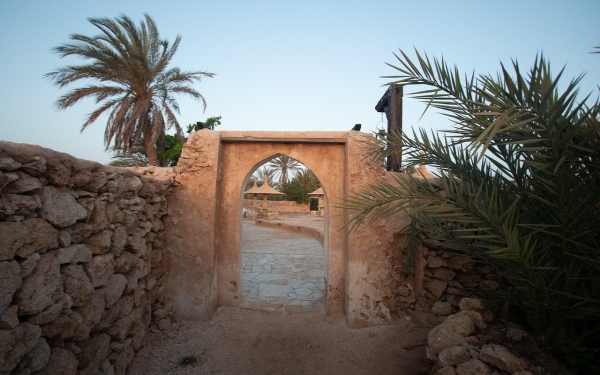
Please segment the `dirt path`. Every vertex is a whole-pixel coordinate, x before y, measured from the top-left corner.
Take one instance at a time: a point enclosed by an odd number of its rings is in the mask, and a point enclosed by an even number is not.
[[[210,322],[188,324],[173,332],[157,334],[150,333],[145,340],[145,345],[131,365],[128,375],[171,374],[325,374],[414,375],[428,369],[426,362],[423,343],[430,328],[430,324],[417,324],[401,319],[394,325],[356,330],[347,328],[343,315],[327,316],[320,312],[293,313],[282,309],[274,312],[220,307]],[[180,361],[187,356],[198,359],[193,365],[180,365]]]

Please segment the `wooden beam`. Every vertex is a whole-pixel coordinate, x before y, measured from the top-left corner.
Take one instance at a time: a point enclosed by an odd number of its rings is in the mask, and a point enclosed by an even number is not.
[[[389,128],[390,133],[402,133],[402,115],[403,93],[403,86],[397,86],[392,88],[391,107],[392,113],[391,118],[391,122]],[[399,172],[401,167],[402,157],[402,150],[400,150],[394,155],[392,155],[391,166],[391,171]]]

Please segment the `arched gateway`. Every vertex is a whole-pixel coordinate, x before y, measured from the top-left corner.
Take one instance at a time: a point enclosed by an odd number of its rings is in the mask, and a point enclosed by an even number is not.
[[[205,129],[192,135],[184,147],[177,169],[177,183],[169,198],[169,217],[166,224],[166,245],[170,250],[162,261],[168,273],[163,283],[165,291],[171,298],[174,310],[184,319],[210,318],[218,306],[238,306],[242,298],[241,257],[241,207],[243,196],[242,188],[247,180],[249,171],[274,156],[284,154],[299,161],[315,173],[326,193],[325,238],[325,274],[326,284],[325,305],[327,313],[344,313],[350,326],[357,327],[390,323],[393,319],[390,313],[394,291],[388,290],[393,285],[394,271],[389,264],[393,235],[406,224],[403,220],[364,227],[350,234],[342,228],[346,219],[343,210],[335,207],[339,197],[362,190],[377,179],[386,177],[381,166],[364,158],[368,152],[364,141],[371,135],[358,132],[252,132],[212,131]]]

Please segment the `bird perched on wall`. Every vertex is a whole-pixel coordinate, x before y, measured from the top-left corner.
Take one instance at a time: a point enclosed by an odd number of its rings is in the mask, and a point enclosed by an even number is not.
[[[361,129],[361,124],[357,124],[350,130],[356,131],[360,131]]]

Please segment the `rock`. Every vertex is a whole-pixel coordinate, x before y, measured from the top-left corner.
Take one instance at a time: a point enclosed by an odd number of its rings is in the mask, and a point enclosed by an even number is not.
[[[106,331],[114,340],[119,341],[123,341],[127,336],[131,332],[135,329],[135,325],[141,324],[141,320],[143,313],[142,308],[134,308],[130,313],[116,320]]]
[[[147,249],[146,242],[139,230],[136,228],[134,231],[133,235],[129,237],[127,243],[126,250],[133,253],[143,255],[146,253]]]
[[[524,369],[524,362],[520,359],[508,351],[505,347],[494,344],[483,345],[480,352],[479,359],[487,363],[495,366],[510,373],[522,370]]]
[[[15,173],[4,173],[0,170],[0,188],[3,188],[14,181],[18,179],[18,175]]]
[[[453,256],[447,260],[448,265],[451,269],[460,271],[466,273],[472,270],[476,263],[475,261],[470,258],[466,257],[458,256]]]
[[[496,290],[497,289],[499,285],[496,281],[490,280],[484,280],[479,283],[480,288],[485,291],[491,292]]]
[[[450,303],[453,307],[458,308],[459,306],[459,302],[461,298],[461,297],[457,295],[447,294],[445,300]]]
[[[100,321],[105,310],[104,309],[105,306],[103,293],[99,290],[96,290],[86,304],[80,307],[74,309],[81,317],[82,321],[76,328],[73,336],[73,340],[83,340],[88,338],[93,329]]]
[[[62,230],[59,232],[58,239],[58,243],[59,241],[60,246],[64,247],[68,247],[71,243],[71,236],[68,231]]]
[[[62,267],[61,270],[64,292],[71,297],[73,306],[82,306],[87,302],[94,291],[94,287],[92,283],[81,265],[69,265]]]
[[[466,290],[455,287],[450,287],[450,286],[446,288],[445,292],[448,294],[460,296],[468,295],[467,294]]]
[[[529,336],[527,333],[521,330],[510,327],[507,331],[506,334],[507,338],[509,338],[514,341],[519,341],[524,338],[528,338]]]
[[[487,328],[487,325],[486,325],[482,316],[479,312],[472,310],[467,310],[463,312],[467,314],[468,314],[476,328],[482,330]]]
[[[475,327],[472,319],[470,315],[464,311],[459,312],[459,313],[451,315],[444,321],[443,325],[452,331],[464,337],[468,336],[475,331]]]
[[[103,230],[91,236],[88,240],[87,244],[93,253],[97,255],[107,253],[111,245],[111,237],[112,235],[110,230]]]
[[[0,246],[0,260],[12,260],[16,254],[21,258],[25,258],[36,252],[41,253],[59,246],[57,239],[58,231],[45,221],[38,218],[34,218],[20,222],[0,222],[0,242],[3,246]]]
[[[76,244],[68,247],[59,249],[56,251],[58,260],[60,264],[73,263],[85,263],[91,261],[92,257],[92,252],[87,245],[80,244]]]
[[[456,372],[454,367],[450,366],[451,367],[445,367],[438,369],[437,374],[438,375],[456,375]]]
[[[452,314],[452,306],[450,303],[437,301],[437,303],[436,301],[431,309],[431,313],[438,316],[446,316]]]
[[[14,305],[13,304],[0,313],[0,329],[13,329],[19,324],[19,320],[17,314],[18,310],[18,306]]]
[[[438,359],[438,363],[440,367],[454,366],[455,365],[469,361],[471,357],[469,353],[463,346],[458,346],[445,349],[439,353]]]
[[[460,335],[453,331],[447,326],[444,324],[440,324],[431,330],[428,335],[428,345],[433,354],[438,354],[445,349],[458,346],[464,346],[468,345],[465,339]]]
[[[50,306],[41,312],[30,316],[27,319],[28,322],[32,324],[40,325],[48,323],[56,319],[60,314],[64,306],[62,301],[58,301],[58,302]]]
[[[91,225],[83,223],[76,223],[65,230],[70,234],[72,243],[81,243],[90,236],[93,232],[93,228]]]
[[[448,281],[452,280],[455,276],[455,272],[448,268],[442,267],[433,270],[433,277],[444,281]]]
[[[37,209],[41,207],[41,202],[38,196],[34,195],[7,194],[0,196],[0,218],[12,215],[16,215],[27,216],[36,212]]]
[[[121,224],[114,229],[111,240],[111,245],[110,250],[114,255],[116,257],[120,256],[126,245],[128,241],[128,237],[126,229]]]
[[[447,284],[447,282],[441,280],[435,279],[424,284],[424,289],[428,291],[432,294],[437,298],[440,298],[446,288]]]
[[[57,348],[52,348],[48,363],[38,374],[41,375],[77,375],[77,370],[78,362],[74,354],[70,352],[63,349]]]
[[[127,284],[127,278],[121,274],[113,274],[110,278],[106,286],[102,288],[106,308],[110,308],[121,296]]]
[[[36,266],[40,258],[40,254],[38,253],[34,253],[28,257],[24,260],[19,262],[20,270],[20,274],[22,278],[24,278],[28,276],[32,273]]]
[[[472,310],[482,310],[483,306],[481,300],[473,298],[462,298],[459,303],[459,307],[461,311]]]
[[[20,269],[19,265],[16,261],[8,262],[0,262],[0,311],[4,311],[10,305],[15,293],[22,285],[22,280],[20,274]]]
[[[137,195],[138,191],[141,189],[143,185],[141,179],[138,177],[126,177],[125,180],[127,191],[133,191],[134,195]]]
[[[151,266],[152,268],[156,267],[160,265],[162,261],[162,250],[160,249],[155,249],[153,248],[151,252]],[[398,295],[403,296],[407,296],[410,294],[410,290],[406,287],[400,286],[397,289],[397,291]]]
[[[29,315],[38,313],[54,303],[60,296],[60,294],[55,296],[55,292],[61,287],[60,267],[54,253],[47,253],[41,255],[32,273],[24,279],[20,288],[16,293],[16,301],[19,307],[19,315]]]
[[[524,371],[518,371],[513,373],[512,375],[534,375],[531,372],[523,370]]]
[[[22,358],[18,366],[20,370],[27,369],[33,372],[38,371],[47,365],[50,356],[51,350],[45,339],[42,337],[40,337],[37,342],[35,346]]]
[[[106,210],[107,202],[102,200],[94,200],[93,205],[93,209],[88,221],[89,224],[93,226],[93,231],[96,232],[106,228],[109,223],[109,221],[106,214]]]
[[[88,276],[92,283],[95,288],[106,285],[114,272],[115,264],[114,255],[110,253],[106,254],[94,256],[92,260],[84,265],[84,268]]]
[[[81,324],[82,320],[81,316],[77,313],[69,310],[64,311],[71,315],[63,314],[59,315],[59,317],[52,321],[41,326],[42,328],[43,336],[47,338],[68,339],[72,338],[78,326]]]
[[[0,157],[0,170],[8,171],[12,171],[21,168],[22,164],[16,161],[9,157]]]
[[[448,266],[447,261],[439,257],[433,256],[429,256],[427,259],[427,267],[431,268],[446,267]]]
[[[40,215],[41,217],[57,227],[64,228],[76,223],[79,220],[87,218],[87,210],[80,205],[71,194],[61,192],[53,186],[46,186],[43,190],[41,196],[43,207],[40,211]]]
[[[45,175],[46,177],[52,185],[60,186],[64,186],[69,184],[70,178],[70,167],[68,167],[58,159],[54,158],[47,161],[47,170]]]
[[[30,162],[23,164],[22,169],[27,173],[31,175],[35,176],[39,175],[43,173],[47,170],[47,161],[44,157],[38,156],[34,156]]]
[[[469,361],[461,364],[457,367],[456,374],[459,375],[491,375],[491,369],[484,363],[476,359],[472,359]]]
[[[125,296],[118,301],[112,307],[105,311],[101,318],[100,322],[96,325],[95,330],[103,330],[111,326],[115,319],[122,317],[128,314],[132,311],[134,304],[134,298],[130,296]]]
[[[10,183],[2,189],[3,193],[7,193],[20,194],[32,191],[41,188],[42,184],[38,178],[32,177],[25,173],[20,171],[15,171],[17,172],[12,172],[17,175],[17,179]],[[9,175],[8,173],[4,175]]]
[[[139,260],[139,255],[133,254],[127,251],[123,251],[121,255],[115,261],[115,272],[124,274],[136,266]],[[137,284],[137,279],[136,282]]]
[[[88,184],[82,187],[85,189],[85,190],[96,193],[100,188],[106,184],[107,180],[106,174],[103,172],[93,172],[91,175],[90,179]]]
[[[10,374],[12,370],[16,367],[23,357],[32,349],[36,346],[37,342],[41,335],[41,329],[37,326],[27,323],[21,323],[18,326],[11,330],[0,330],[0,369],[3,374]]]
[[[86,185],[90,182],[92,177],[92,173],[88,170],[81,170],[72,176],[71,175],[70,183],[76,188],[80,188]]]
[[[162,331],[170,331],[172,327],[172,324],[171,319],[167,317],[160,320],[157,323],[158,328]]]

